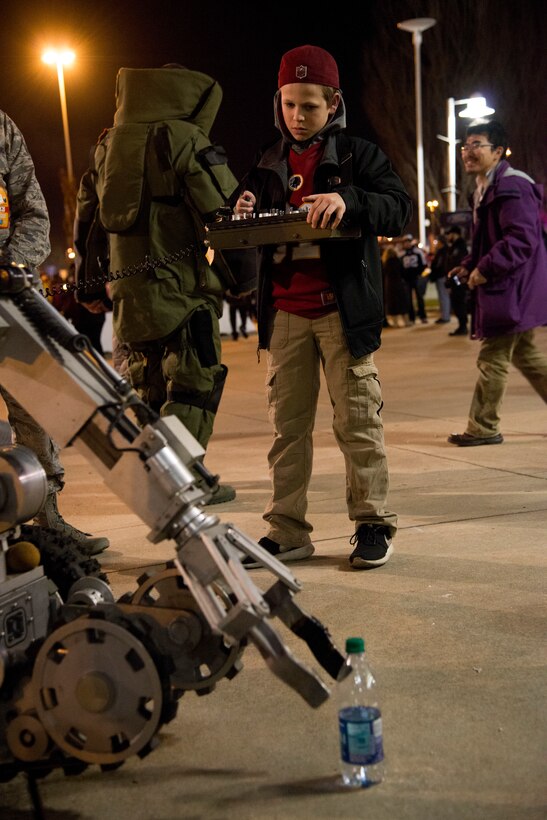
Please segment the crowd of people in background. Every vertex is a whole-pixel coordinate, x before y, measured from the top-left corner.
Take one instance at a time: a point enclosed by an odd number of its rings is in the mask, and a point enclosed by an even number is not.
[[[459,265],[468,252],[468,245],[463,235],[462,228],[456,225],[449,225],[443,232],[432,238],[428,252],[422,249],[411,233],[392,240],[381,240],[385,317],[384,327],[402,328],[414,325],[418,319],[421,324],[428,324],[426,292],[430,283],[435,285],[435,296],[427,301],[433,301],[432,310],[440,315],[434,320],[438,325],[450,323],[453,315],[457,322],[457,327],[448,334],[452,336],[468,335],[468,289],[465,284],[448,277],[449,272]]]
[[[401,328],[415,325],[417,321],[426,325],[429,321],[427,310],[440,314],[433,320],[437,324],[449,324],[454,316],[457,327],[449,332],[449,336],[465,336],[469,335],[468,320],[468,287],[447,277],[450,270],[458,266],[468,252],[468,245],[461,227],[450,224],[443,232],[431,238],[429,250],[420,249],[417,239],[410,233],[390,241],[380,238],[384,293],[385,327]],[[80,332],[88,336],[96,350],[101,354],[111,352],[107,344],[104,351],[101,339],[105,318],[105,313],[93,314],[84,308],[75,297],[72,287],[74,282],[73,267],[53,272],[50,276],[42,271],[42,287],[55,293],[49,298],[62,315]],[[230,330],[223,326],[223,335],[229,335],[235,341],[256,332],[256,291],[243,295],[233,296],[228,292],[225,296],[227,318]],[[435,296],[428,290],[428,284],[435,284]],[[426,305],[426,293],[430,294]]]

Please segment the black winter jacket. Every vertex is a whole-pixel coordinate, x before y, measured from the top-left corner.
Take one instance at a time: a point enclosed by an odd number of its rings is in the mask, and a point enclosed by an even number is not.
[[[350,352],[356,359],[379,348],[384,316],[382,289],[382,273],[377,236],[399,236],[410,218],[411,206],[409,197],[386,156],[376,145],[363,139],[349,136],[340,130],[326,137],[323,156],[315,174],[314,193],[337,192],[343,199],[346,206],[342,227],[361,227],[361,239],[323,240],[321,254],[326,263],[327,274],[334,292]],[[289,146],[281,140],[263,152],[257,163],[242,182],[238,191],[249,190],[257,197],[256,211],[275,208],[286,210],[288,183],[287,157]],[[257,251],[258,286],[257,303],[259,348],[266,349],[269,344],[272,308],[271,266],[275,246],[264,246]]]

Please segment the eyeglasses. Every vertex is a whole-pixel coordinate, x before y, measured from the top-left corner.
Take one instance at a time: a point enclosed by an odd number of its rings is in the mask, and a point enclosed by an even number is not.
[[[462,145],[460,149],[462,153],[466,153],[470,151],[475,151],[483,147],[495,147],[490,143],[480,143],[479,141],[475,141],[470,143]]]

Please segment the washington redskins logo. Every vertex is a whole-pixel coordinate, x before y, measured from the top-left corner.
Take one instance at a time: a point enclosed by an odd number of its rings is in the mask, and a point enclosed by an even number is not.
[[[299,190],[302,186],[304,181],[303,176],[299,174],[295,174],[290,177],[288,181],[288,186],[290,190],[294,192]]]

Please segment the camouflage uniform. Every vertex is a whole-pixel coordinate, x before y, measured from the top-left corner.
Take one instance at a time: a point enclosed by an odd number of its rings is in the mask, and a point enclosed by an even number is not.
[[[50,252],[49,231],[50,225],[46,204],[35,174],[34,166],[22,134],[15,124],[4,112],[0,111],[0,185],[7,193],[10,215],[9,227],[0,227],[0,257],[5,261],[34,266],[43,262]],[[58,491],[63,487],[64,470],[60,462],[58,447],[26,411],[4,388],[0,387],[0,391],[8,410],[8,418],[18,444],[26,446],[36,454],[46,473],[50,491]]]

